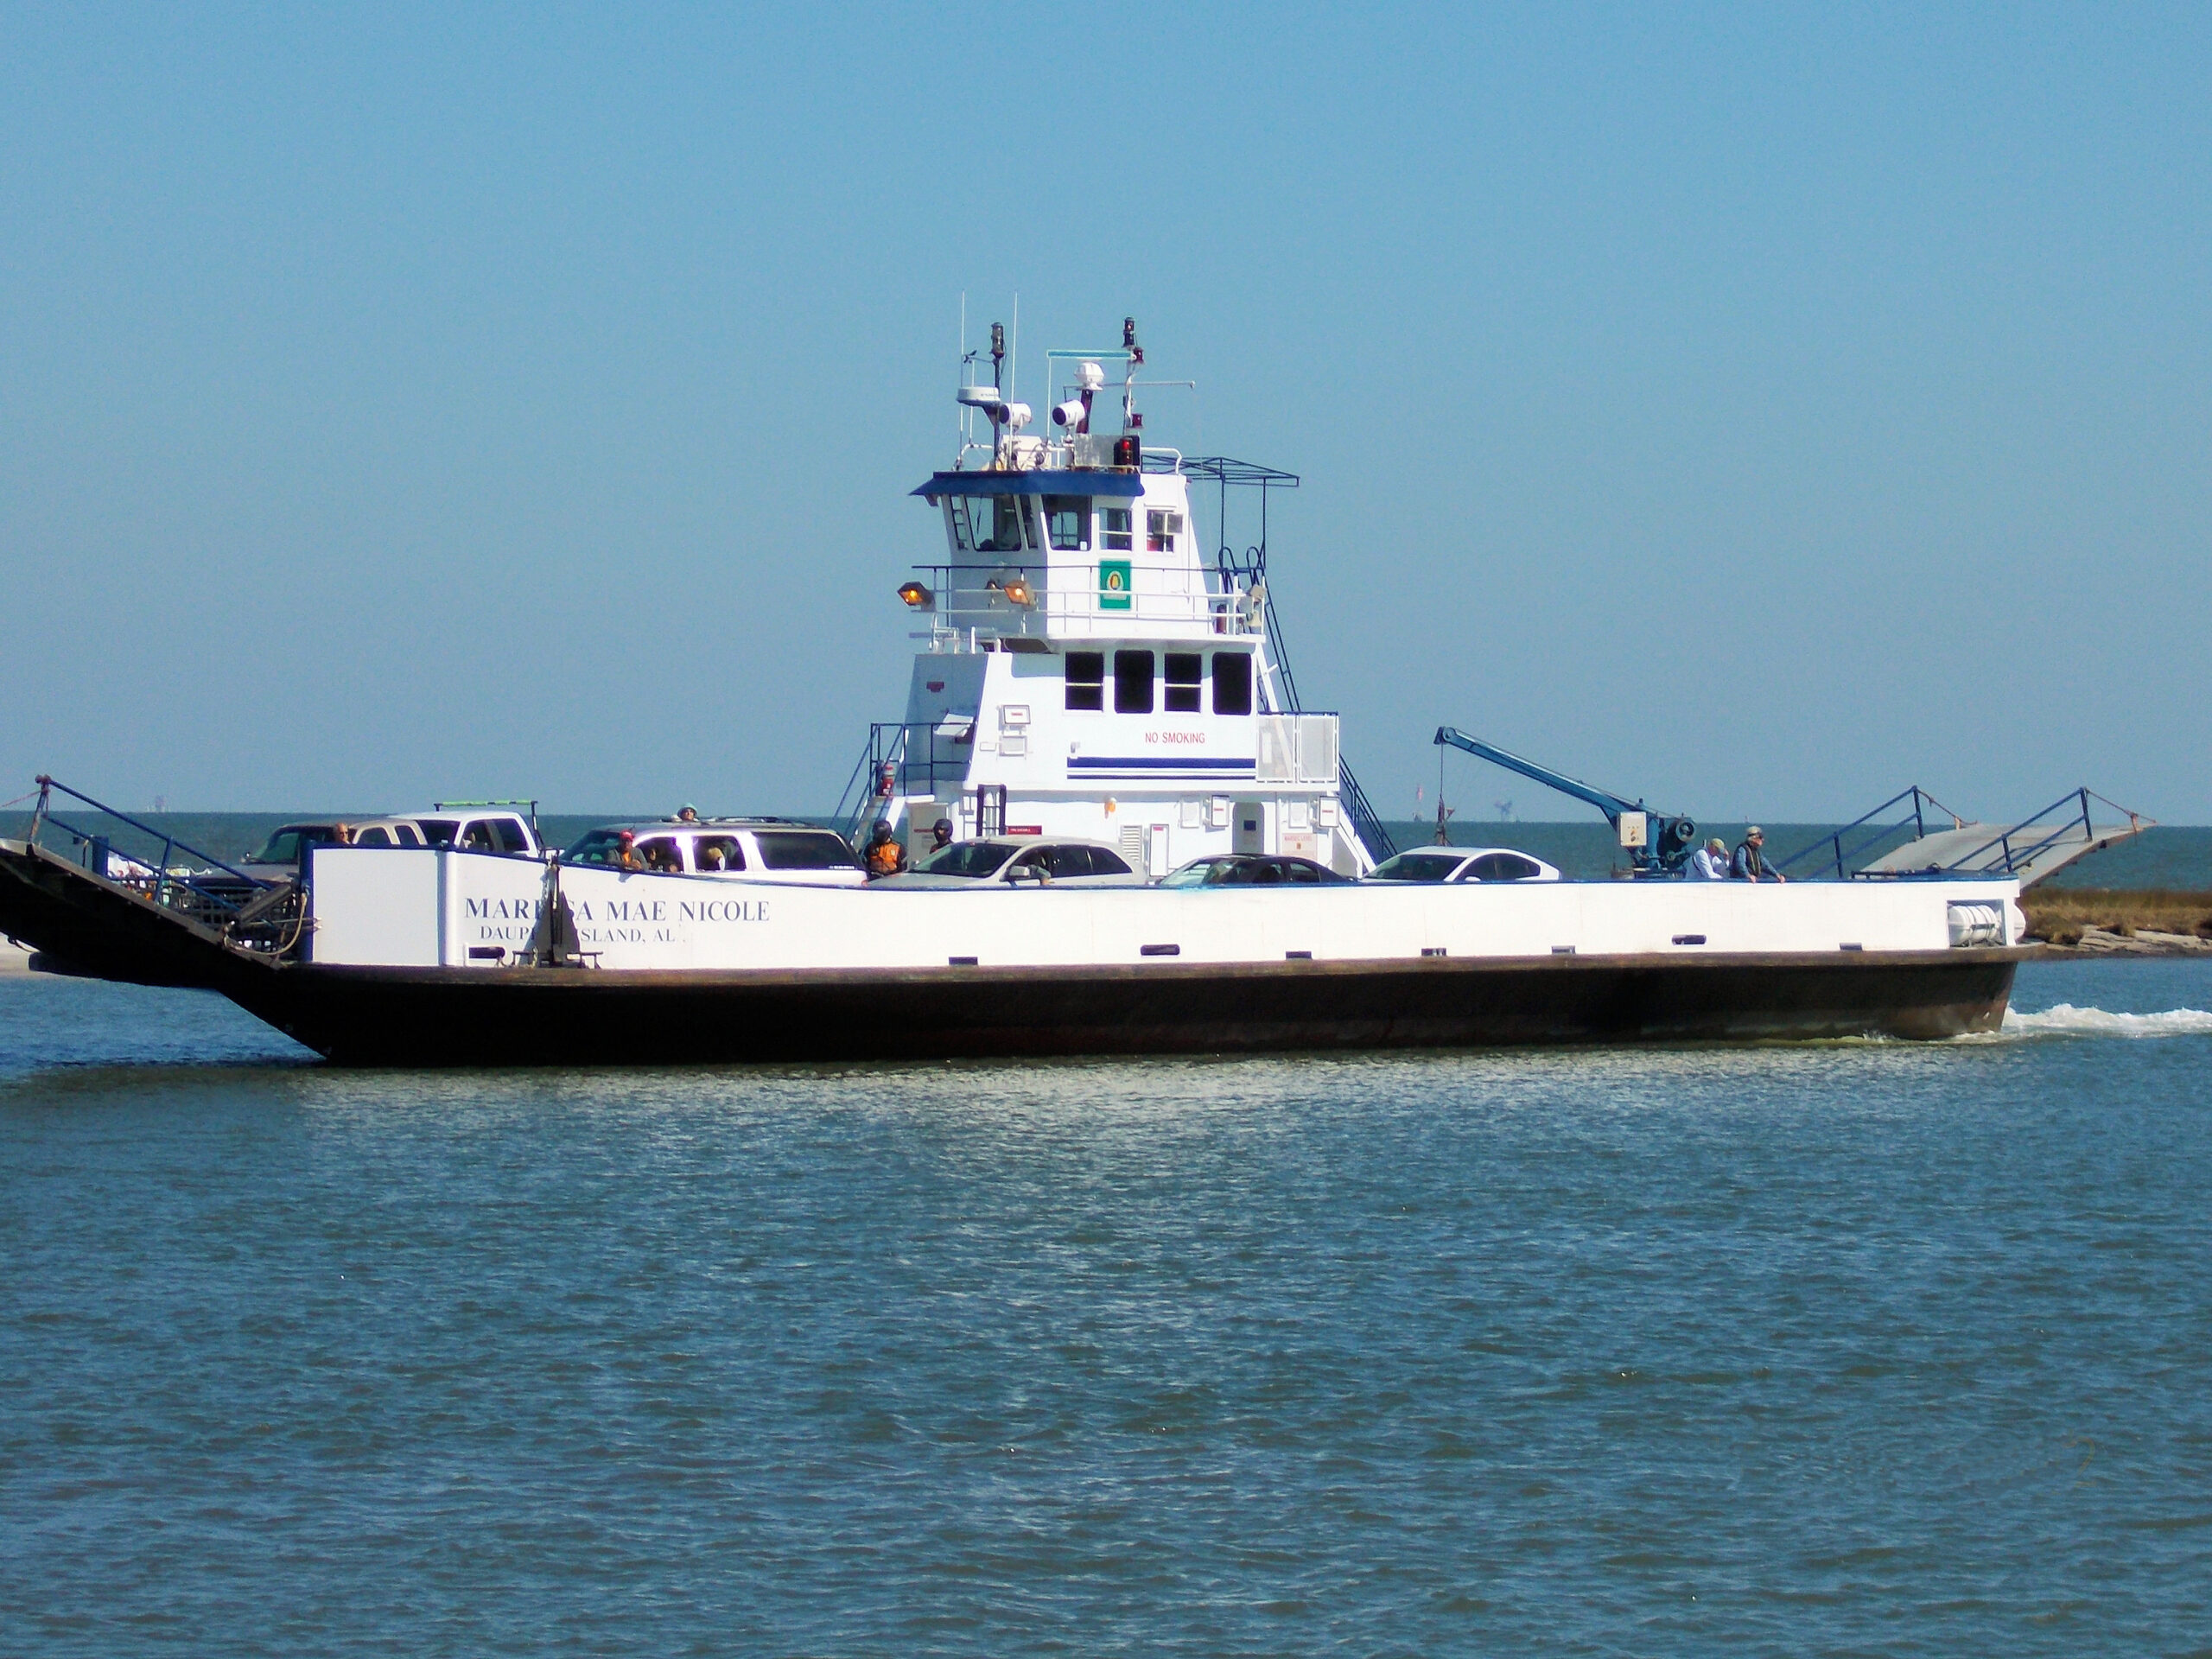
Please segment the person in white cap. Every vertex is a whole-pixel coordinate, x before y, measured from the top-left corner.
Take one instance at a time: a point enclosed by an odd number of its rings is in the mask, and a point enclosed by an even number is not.
[[[1778,870],[1771,869],[1764,863],[1764,830],[1755,823],[1748,829],[1744,842],[1738,844],[1731,861],[1729,872],[1732,878],[1752,881],[1770,880],[1780,884],[1786,880]]]

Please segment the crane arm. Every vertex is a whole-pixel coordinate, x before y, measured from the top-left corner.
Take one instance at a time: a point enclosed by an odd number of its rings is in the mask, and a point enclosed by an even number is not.
[[[1454,747],[1510,770],[1598,808],[1617,827],[1622,812],[1643,810],[1640,803],[1630,801],[1569,777],[1448,727],[1440,727],[1433,740],[1437,745]]]

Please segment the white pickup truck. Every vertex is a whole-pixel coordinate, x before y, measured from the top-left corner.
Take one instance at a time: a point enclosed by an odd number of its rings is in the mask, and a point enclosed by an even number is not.
[[[543,849],[534,826],[534,803],[438,803],[429,812],[370,817],[356,821],[327,819],[286,823],[275,830],[263,846],[238,866],[241,873],[264,881],[282,882],[296,877],[306,849],[313,846],[340,844],[340,830],[346,830],[345,844],[365,847],[434,847],[538,857]]]

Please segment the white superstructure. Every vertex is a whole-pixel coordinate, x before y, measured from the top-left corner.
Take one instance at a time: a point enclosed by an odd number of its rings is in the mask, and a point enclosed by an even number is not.
[[[1335,714],[1300,711],[1269,639],[1264,570],[1202,550],[1191,491],[1194,477],[1219,480],[1228,462],[1187,463],[1175,450],[1145,448],[1135,394],[1142,354],[1131,321],[1117,351],[1048,353],[1059,395],[1046,435],[1029,434],[1030,410],[991,385],[963,385],[957,398],[973,420],[989,422],[989,442],[964,441],[953,465],[914,490],[937,513],[946,553],[899,590],[923,628],[902,720],[875,728],[860,823],[886,819],[918,850],[943,818],[958,838],[1024,833],[1103,840],[1154,877],[1202,853],[1293,853],[1357,875],[1373,867],[1347,810]],[[1109,378],[1119,378],[1119,417],[1107,411]]]

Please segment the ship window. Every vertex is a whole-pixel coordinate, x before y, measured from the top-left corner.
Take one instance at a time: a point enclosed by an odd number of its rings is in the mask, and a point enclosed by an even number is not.
[[[1088,550],[1090,547],[1090,497],[1046,496],[1043,500],[1051,549],[1057,550]]]
[[[1104,656],[1100,652],[1071,652],[1065,657],[1065,708],[1071,710],[1103,710],[1103,705]]]
[[[1164,709],[1169,712],[1197,712],[1200,710],[1204,660],[1202,655],[1170,652],[1164,658],[1165,677]]]
[[[1109,508],[1103,509],[1103,545],[1106,550],[1130,550],[1133,546],[1132,511],[1127,508]]]
[[[1183,529],[1183,517],[1180,513],[1160,510],[1151,510],[1147,512],[1147,547],[1148,551],[1173,553],[1176,550],[1177,539]]]
[[[950,498],[953,543],[956,550],[985,552],[1017,552],[1022,550],[1022,502],[1011,496]],[[1035,542],[1033,519],[1032,544]]]
[[[1154,656],[1150,651],[1118,651],[1114,654],[1115,711],[1124,713],[1151,713],[1154,705]]]
[[[1249,715],[1252,709],[1251,654],[1244,652],[1216,652],[1213,658],[1214,712],[1217,715]]]
[[[1042,548],[1037,517],[1037,498],[1024,496],[1019,498],[1020,517],[1024,539],[1027,547],[1033,550]]]
[[[712,835],[698,836],[694,843],[694,861],[696,868],[702,873],[721,873],[742,871],[747,868],[742,845],[735,836]]]

